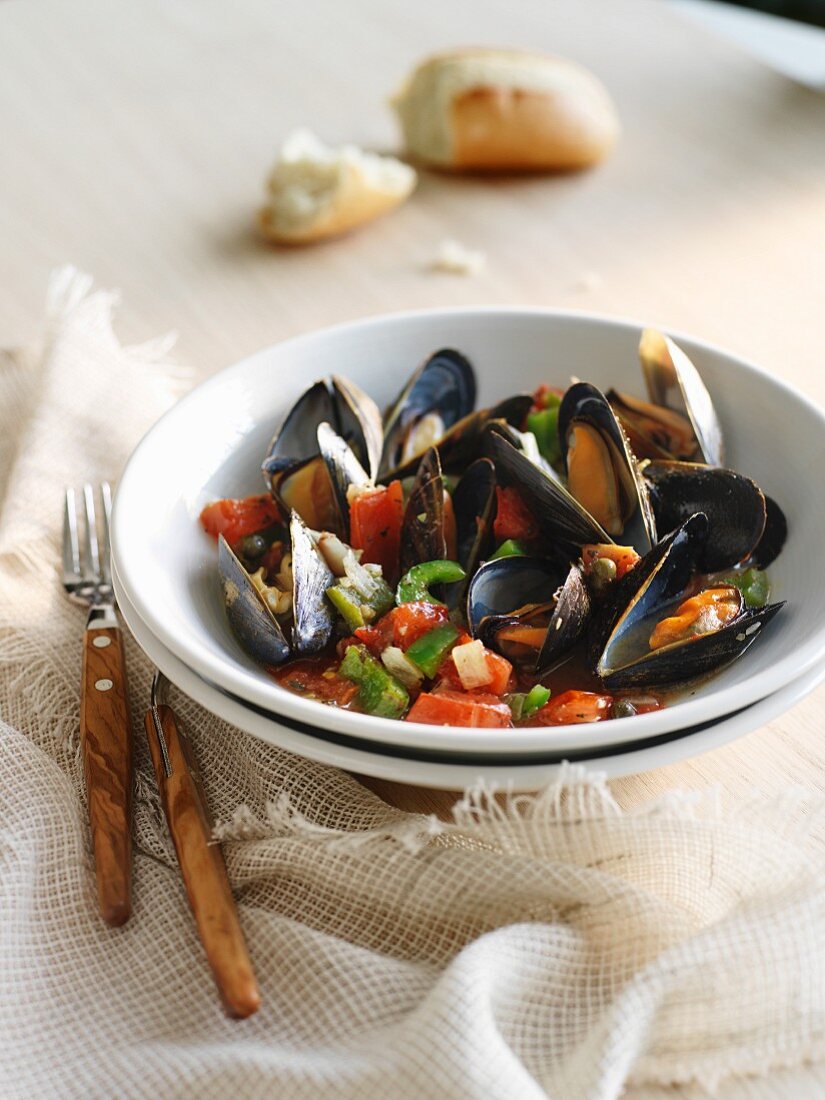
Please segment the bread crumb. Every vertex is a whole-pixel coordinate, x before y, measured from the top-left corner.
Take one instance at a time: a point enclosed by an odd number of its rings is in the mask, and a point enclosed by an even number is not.
[[[571,290],[578,292],[590,292],[595,291],[601,288],[604,282],[603,276],[594,271],[585,271],[572,283]]]
[[[482,271],[486,263],[486,256],[484,252],[470,249],[453,239],[445,239],[439,245],[430,266],[432,270],[454,274],[467,275],[476,275]]]

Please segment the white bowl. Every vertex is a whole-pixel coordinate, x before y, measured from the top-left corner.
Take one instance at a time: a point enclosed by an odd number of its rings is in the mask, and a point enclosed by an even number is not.
[[[390,721],[324,706],[284,690],[243,653],[229,630],[220,596],[214,543],[198,528],[197,515],[207,500],[261,491],[260,461],[281,418],[304,388],[318,377],[334,372],[352,377],[382,404],[391,399],[413,368],[431,351],[444,345],[460,348],[473,362],[479,375],[481,405],[545,381],[564,384],[571,375],[640,394],[643,390],[637,356],[640,325],[577,313],[482,308],[423,312],[377,317],[305,335],[257,353],[203,383],[162,418],[136,448],[119,483],[113,518],[113,551],[122,587],[148,628],[176,657],[202,677],[245,701],[297,721],[367,740],[422,749],[520,754],[622,744],[718,718],[776,692],[820,664],[825,656],[825,594],[818,551],[825,543],[825,516],[815,487],[825,455],[825,415],[799,393],[761,370],[712,347],[675,334],[704,377],[724,426],[730,465],[755,478],[784,507],[791,528],[787,546],[770,571],[776,597],[789,603],[746,655],[673,706],[651,714],[585,726],[505,730],[460,729]]]
[[[393,754],[374,742],[355,741],[308,727],[302,730],[230,696],[194,673],[167,649],[143,623],[123,591],[115,569],[113,578],[122,614],[135,637],[150,659],[176,686],[215,715],[263,741],[312,760],[378,778],[439,789],[462,790],[482,779],[488,784],[517,792],[539,789],[556,776],[563,763],[557,756],[546,759],[536,756],[514,758],[503,764],[483,753],[476,760],[457,754],[435,754],[430,758]],[[719,747],[770,722],[814,690],[825,677],[825,668],[813,669],[778,692],[718,720],[675,733],[662,742],[622,748],[594,750],[593,754],[576,758],[590,769],[615,778],[669,765]]]

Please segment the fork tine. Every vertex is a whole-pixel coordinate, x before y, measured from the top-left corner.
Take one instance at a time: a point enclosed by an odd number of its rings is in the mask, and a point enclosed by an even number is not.
[[[80,553],[78,533],[75,492],[73,488],[67,488],[65,493],[63,533],[63,573],[64,585],[80,580],[81,572]]]
[[[102,512],[103,536],[101,546],[101,578],[104,584],[111,583],[110,550],[110,528],[112,501],[110,484],[105,480],[100,487],[100,494],[103,507]]]
[[[88,482],[83,488],[83,493],[85,509],[86,529],[86,545],[84,558],[85,572],[89,580],[96,581],[100,578],[100,563],[93,488]]]

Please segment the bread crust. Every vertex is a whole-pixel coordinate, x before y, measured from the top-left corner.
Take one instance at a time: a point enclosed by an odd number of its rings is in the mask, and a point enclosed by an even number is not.
[[[420,160],[440,168],[458,171],[548,171],[580,169],[597,163],[612,150],[620,130],[614,105],[604,87],[589,71],[567,60],[529,51],[462,48],[429,57],[414,70],[393,101],[403,127],[408,151]]]

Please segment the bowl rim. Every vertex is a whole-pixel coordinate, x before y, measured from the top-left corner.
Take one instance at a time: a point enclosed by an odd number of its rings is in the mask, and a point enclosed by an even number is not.
[[[267,346],[216,372],[185,395],[148,430],[131,453],[117,486],[112,519],[112,550],[122,585],[144,623],[167,648],[203,678],[251,703],[315,726],[368,740],[467,752],[469,741],[479,740],[479,729],[386,720],[325,705],[289,692],[273,682],[268,683],[227,657],[214,655],[193,637],[181,637],[170,627],[162,609],[141,590],[138,555],[122,554],[128,521],[125,517],[134,482],[139,486],[141,462],[168,426],[215,391],[235,382],[277,350],[280,355],[317,340],[412,321],[449,317],[471,319],[480,315],[594,325],[636,335],[647,325],[637,321],[583,310],[483,305],[457,308],[447,307],[381,313],[301,333]],[[699,694],[656,712],[610,722],[582,725],[483,730],[479,751],[489,753],[552,751],[641,740],[729,713],[770,694],[807,672],[825,657],[825,623],[822,630],[801,647],[776,661],[767,671],[707,696]],[[761,380],[781,393],[785,399],[803,404],[825,430],[825,411],[791,384],[714,344],[668,328],[667,332],[691,354],[708,353]]]

